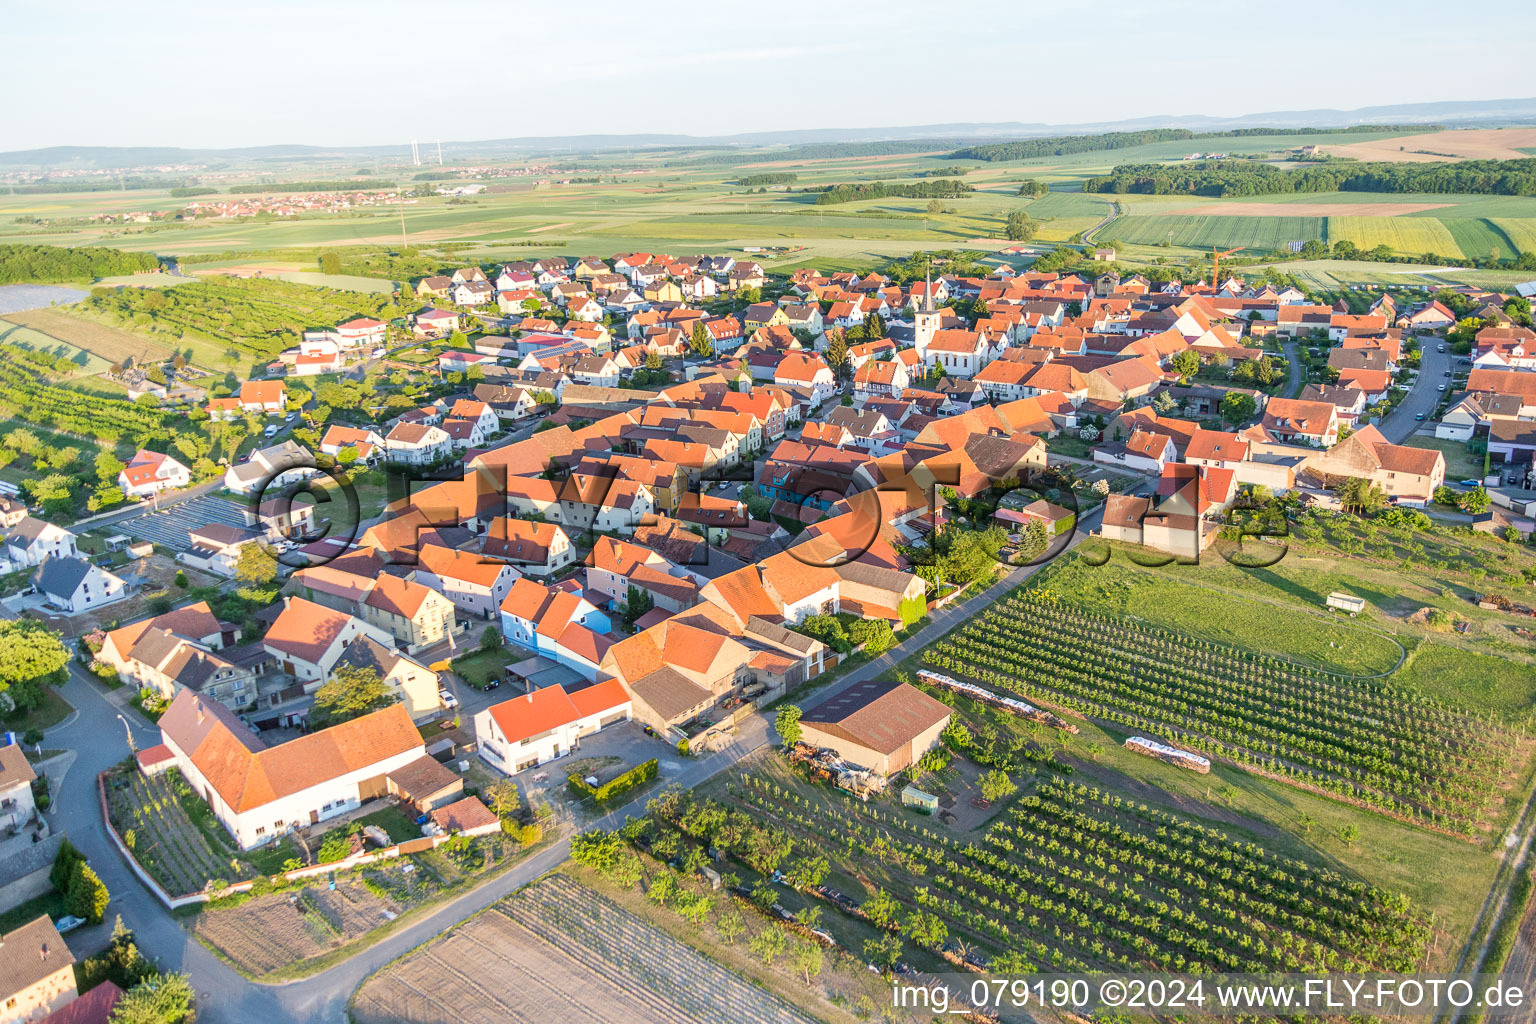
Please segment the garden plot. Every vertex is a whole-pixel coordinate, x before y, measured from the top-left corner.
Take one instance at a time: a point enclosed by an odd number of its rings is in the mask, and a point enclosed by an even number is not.
[[[361,937],[398,916],[400,906],[346,880],[338,879],[335,891],[326,889],[322,881],[315,886],[273,893],[251,899],[233,908],[204,910],[194,921],[191,929],[200,940],[217,948],[244,973],[257,977],[301,961],[311,959]]]
[[[171,770],[151,779],[137,770],[106,777],[106,789],[111,823],[141,866],[173,897],[203,890],[211,878],[233,882],[252,876],[252,868],[239,860],[229,843],[220,843],[193,821],[182,801],[192,794],[179,774]]]
[[[527,888],[372,977],[361,987],[352,1007],[352,1018],[362,1024],[407,1020],[426,1023],[492,1020],[514,1024],[555,1024],[566,1021],[623,1024],[634,1020],[706,1024],[724,1020],[795,1024],[813,1019],[771,994],[748,983],[691,948],[627,912],[599,894],[563,876],[554,876]]]

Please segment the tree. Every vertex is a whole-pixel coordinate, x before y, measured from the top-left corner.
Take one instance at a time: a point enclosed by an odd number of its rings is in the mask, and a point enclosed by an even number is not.
[[[66,837],[61,843],[50,871],[50,884],[54,890],[62,894],[66,891],[77,865],[84,863],[85,857]]]
[[[103,450],[96,457],[94,461],[94,467],[97,479],[101,482],[115,484],[120,473],[126,468],[124,463],[114,455],[111,451]]]
[[[1364,478],[1352,477],[1346,479],[1336,490],[1341,503],[1346,510],[1364,516],[1380,509],[1387,504],[1387,496],[1380,486]]]
[[[501,648],[505,642],[501,630],[495,626],[488,626],[481,635],[480,650],[485,651],[493,651]]]
[[[849,361],[848,345],[843,330],[833,328],[827,332],[828,341],[825,356],[828,365],[837,375],[841,376]]]
[[[947,927],[940,918],[930,912],[918,910],[910,913],[903,925],[903,931],[911,941],[920,946],[931,948],[938,948],[948,936]]]
[[[775,726],[785,746],[790,748],[800,741],[802,734],[802,729],[800,722],[802,711],[797,705],[789,704],[784,706],[778,711],[775,722]]]
[[[1016,210],[1008,214],[1005,225],[1005,236],[1008,240],[1017,242],[1028,241],[1034,237],[1038,229],[1038,223],[1030,218],[1024,210]]]
[[[980,776],[979,780],[983,798],[989,802],[995,802],[1013,794],[1017,790],[1017,786],[1006,773],[999,769],[993,769]]]
[[[1200,359],[1198,353],[1191,349],[1186,349],[1174,354],[1170,364],[1173,370],[1179,374],[1182,380],[1186,381],[1197,373],[1200,367]]]
[[[1338,829],[1338,836],[1347,846],[1351,846],[1360,839],[1361,832],[1358,826],[1353,824],[1348,824]]]
[[[659,353],[653,350],[648,353],[644,364],[645,368],[653,373],[662,369],[663,363]]]
[[[1461,495],[1457,503],[1462,512],[1472,515],[1479,515],[1488,511],[1491,501],[1485,489],[1480,485]]]
[[[100,924],[110,899],[109,892],[95,872],[83,861],[77,861],[73,868],[64,894],[66,907],[70,914],[81,918],[92,924]]]
[[[41,622],[29,619],[0,619],[0,712],[30,709],[43,700],[43,685],[59,685],[67,679],[67,667],[70,656],[58,633],[49,629]]]
[[[151,976],[125,993],[114,1006],[109,1019],[110,1024],[183,1024],[192,1014],[193,989],[187,975],[180,973]]]
[[[716,931],[727,944],[733,944],[745,930],[745,923],[741,915],[733,909],[723,913],[716,919],[715,924]]]
[[[1160,415],[1167,416],[1175,412],[1178,407],[1178,403],[1168,391],[1159,390],[1152,404],[1155,411]]]
[[[696,320],[690,337],[689,345],[694,354],[702,358],[706,358],[712,356],[714,352],[714,345],[712,336],[702,320]]]
[[[890,969],[900,957],[902,947],[900,936],[889,934],[879,938],[865,940],[862,949],[869,962],[882,969]]]
[[[243,546],[235,567],[235,577],[237,581],[255,587],[270,586],[278,577],[278,561],[262,544],[252,543]]]
[[[323,725],[333,725],[380,709],[399,702],[400,698],[380,677],[375,668],[345,665],[334,669],[329,680],[315,692],[313,713]]]
[[[749,949],[766,965],[772,965],[785,950],[787,942],[783,932],[776,926],[770,924],[759,931],[749,942]]]
[[[796,943],[791,954],[795,970],[801,974],[808,986],[812,977],[820,974],[822,970],[824,957],[822,947],[816,942],[801,940]]]
[[[319,258],[320,273],[327,275],[339,275],[341,271],[341,258],[336,252],[322,252]]]
[[[931,199],[926,207],[926,212],[930,215],[937,215],[946,213],[947,209],[943,203],[937,199]]]
[[[1226,423],[1239,424],[1246,422],[1254,416],[1257,410],[1256,400],[1252,396],[1236,391],[1229,391],[1222,399],[1219,407],[1222,418]]]
[[[878,927],[883,928],[894,922],[900,907],[896,900],[882,890],[877,890],[875,894],[862,904],[862,909],[868,919]]]

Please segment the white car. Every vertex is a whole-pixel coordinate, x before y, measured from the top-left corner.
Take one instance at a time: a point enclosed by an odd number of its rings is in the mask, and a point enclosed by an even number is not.
[[[275,436],[279,429],[277,425],[270,425],[265,428],[264,435],[267,438],[271,438]]]
[[[439,689],[439,696],[443,705],[450,709],[456,709],[459,705],[459,701],[455,696],[446,690]]]

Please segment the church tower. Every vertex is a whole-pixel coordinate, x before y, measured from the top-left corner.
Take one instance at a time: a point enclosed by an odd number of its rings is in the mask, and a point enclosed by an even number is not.
[[[915,312],[914,343],[919,356],[926,357],[926,349],[938,328],[940,314],[934,308],[932,298],[931,272],[925,272],[925,292],[921,306]]]

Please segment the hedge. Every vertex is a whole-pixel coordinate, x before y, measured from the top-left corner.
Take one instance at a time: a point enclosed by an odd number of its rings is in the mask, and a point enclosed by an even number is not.
[[[590,796],[598,803],[604,803],[616,797],[620,796],[657,777],[659,773],[658,759],[653,758],[597,787],[590,786],[579,774],[572,773],[568,778],[568,785],[572,792],[583,797]]]

